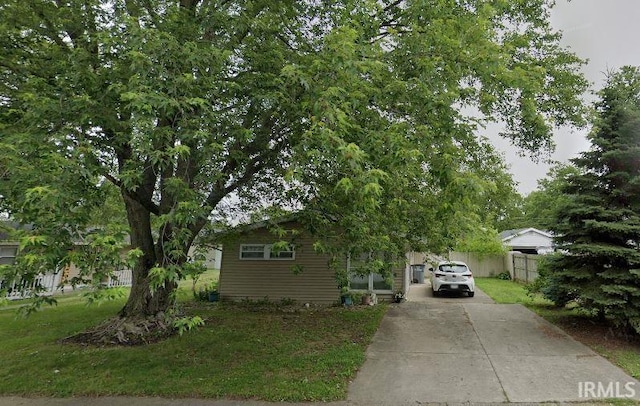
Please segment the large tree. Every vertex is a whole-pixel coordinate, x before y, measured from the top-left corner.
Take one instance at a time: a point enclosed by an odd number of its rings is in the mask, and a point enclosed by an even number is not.
[[[544,178],[538,180],[537,188],[522,199],[517,209],[519,213],[514,213],[510,223],[510,228],[524,228],[533,227],[542,230],[549,230],[555,226],[558,212],[567,202],[569,198],[562,190],[568,177],[578,174],[579,172],[573,165],[561,163],[555,163],[549,170]]]
[[[559,46],[559,35],[549,27],[550,0],[309,1],[171,0],[5,0],[0,6],[0,139],[3,207],[17,220],[33,223],[39,246],[64,248],[86,229],[103,198],[102,187],[106,181],[120,189],[128,220],[128,230],[135,255],[133,288],[121,316],[154,315],[170,306],[187,250],[207,224],[230,222],[234,215],[270,205],[305,209],[305,219],[319,235],[318,249],[361,245],[362,249],[405,248],[407,240],[441,249],[455,239],[455,223],[467,211],[476,210],[475,200],[496,185],[482,175],[488,140],[476,136],[477,120],[504,118],[507,125],[504,135],[518,147],[534,152],[550,148],[552,126],[580,122],[582,92],[586,83],[577,71],[582,61]]]
[[[573,161],[579,172],[565,176],[560,191],[566,195],[565,202],[557,213],[552,229],[562,253],[551,258],[545,266],[549,281],[555,285],[555,300],[561,303],[568,299],[577,297],[582,306],[612,319],[619,324],[640,333],[640,68],[626,67],[609,75],[606,85],[599,93],[600,99],[595,106],[595,118],[593,130],[589,136],[592,148]]]

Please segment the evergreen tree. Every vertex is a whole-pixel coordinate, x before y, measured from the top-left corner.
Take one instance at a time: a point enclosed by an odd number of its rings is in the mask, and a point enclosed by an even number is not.
[[[563,209],[558,212],[556,225],[553,230],[557,236],[557,242],[563,253],[550,259],[546,267],[550,272],[550,283],[557,284],[556,289],[565,292],[564,300],[577,296],[584,307],[614,321],[616,325],[640,332],[640,87],[640,69],[633,67],[624,67],[620,71],[610,74],[606,86],[599,93],[600,99],[595,106],[594,126],[590,136],[592,148],[573,161],[579,172],[568,178],[561,190],[569,196]],[[556,301],[562,301],[562,297],[555,297]]]

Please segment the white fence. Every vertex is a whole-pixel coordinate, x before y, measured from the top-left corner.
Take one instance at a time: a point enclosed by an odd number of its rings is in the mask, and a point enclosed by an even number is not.
[[[10,283],[0,282],[0,287],[7,290],[6,298],[10,300],[24,299],[30,297],[32,292],[38,289],[40,295],[52,295],[59,288],[62,292],[63,276],[63,271],[56,273],[50,273],[38,275],[35,280],[27,284],[25,281],[17,280]],[[104,286],[111,288],[112,287],[132,286],[132,270],[122,270],[113,272],[111,276],[104,282]]]
[[[61,278],[61,273],[49,273],[39,275],[32,281],[28,283],[26,281],[16,280],[6,285],[2,282],[2,287],[6,289],[7,293],[7,298],[10,300],[22,299],[30,297],[32,292],[39,290],[41,294],[52,294],[59,285]]]
[[[107,286],[109,287],[132,286],[132,270],[122,270],[113,272],[111,276],[108,279]]]

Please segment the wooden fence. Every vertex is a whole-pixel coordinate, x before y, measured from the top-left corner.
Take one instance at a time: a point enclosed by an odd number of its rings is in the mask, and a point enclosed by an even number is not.
[[[491,255],[479,257],[476,253],[451,251],[449,254],[449,260],[465,262],[469,267],[475,276],[480,277],[493,277],[507,270],[505,262],[506,259],[504,255]]]
[[[464,252],[449,252],[449,260],[456,260],[465,262],[470,268],[475,276],[482,277],[492,277],[504,272],[509,272],[512,279],[528,283],[533,281],[538,277],[537,266],[540,255],[528,254],[523,254],[519,252],[510,252],[504,255],[496,255],[481,257],[474,253]]]
[[[531,282],[537,278],[538,274],[537,270],[538,266],[539,255],[525,254],[514,252],[510,253],[511,258],[512,270],[511,275],[513,280],[523,281],[523,282],[527,283]]]

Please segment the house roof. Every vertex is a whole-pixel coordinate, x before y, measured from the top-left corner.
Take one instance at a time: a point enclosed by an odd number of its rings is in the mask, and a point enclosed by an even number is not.
[[[499,235],[503,242],[507,242],[516,237],[531,232],[550,238],[554,238],[549,232],[540,230],[535,228],[530,228],[524,228],[508,230],[503,231]]]

